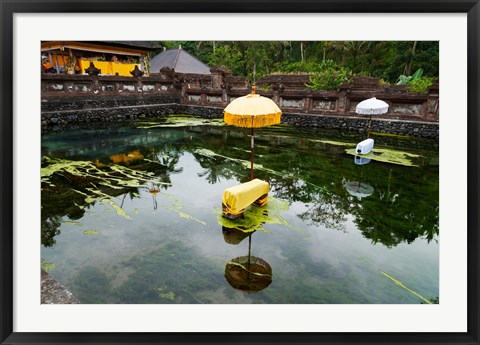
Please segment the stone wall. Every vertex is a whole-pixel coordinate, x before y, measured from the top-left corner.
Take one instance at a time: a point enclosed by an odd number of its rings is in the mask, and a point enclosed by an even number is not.
[[[223,109],[233,100],[251,92],[247,78],[232,76],[228,69],[212,69],[212,75],[180,74],[168,69],[162,70],[160,74],[153,74],[147,77],[92,76],[86,75],[42,74],[41,94],[42,126],[63,124],[104,121],[109,122],[130,119],[140,116],[153,117],[176,113],[184,113],[201,116],[222,116]],[[258,80],[257,93],[274,100],[284,112],[283,122],[299,126],[310,126],[355,131],[364,129],[366,118],[355,113],[355,107],[360,101],[372,97],[377,97],[389,103],[389,113],[375,117],[372,121],[372,131],[438,138],[438,84],[433,85],[427,94],[414,94],[407,91],[405,87],[383,84],[376,78],[366,77],[355,77],[350,85],[345,84],[339,91],[312,91],[305,88],[309,77],[305,75],[271,75]]]
[[[141,117],[150,118],[163,117],[172,114],[186,114],[206,118],[223,118],[223,108],[169,103],[165,104],[138,106],[94,109],[86,109],[79,111],[55,111],[42,113],[42,127],[47,128],[52,128],[56,126],[78,125],[83,123],[102,122],[117,122],[136,119]],[[282,123],[290,124],[295,126],[331,129],[337,130],[366,132],[368,118],[353,117],[291,113],[282,113]],[[378,119],[372,119],[371,130],[377,132],[437,139],[439,138],[439,128],[438,123],[413,121]]]
[[[338,130],[365,132],[368,126],[368,118],[329,116],[321,115],[285,113],[282,117],[282,122],[296,126],[313,127]],[[439,128],[438,123],[414,121],[397,120],[391,119],[381,119],[373,118],[371,122],[371,131],[375,132],[428,138],[439,139]]]
[[[258,79],[259,94],[272,98],[285,112],[289,111],[312,114],[346,116],[357,116],[355,109],[357,104],[363,100],[373,97],[377,97],[389,104],[389,111],[378,118],[418,121],[438,122],[439,84],[434,84],[426,94],[411,93],[406,86],[400,86],[381,83],[378,78],[370,77],[353,77],[351,84],[345,84],[337,91],[316,91],[308,90],[305,85],[309,83],[309,75],[271,75]]]

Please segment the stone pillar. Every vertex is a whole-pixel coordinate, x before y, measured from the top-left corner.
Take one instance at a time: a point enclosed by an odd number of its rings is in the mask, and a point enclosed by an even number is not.
[[[225,78],[232,75],[232,74],[231,70],[224,66],[215,66],[210,69],[212,80],[212,88],[214,89],[218,89],[225,88]]]
[[[98,79],[99,78],[95,76],[93,77],[92,78],[92,90],[94,94],[97,94],[99,92],[100,88],[100,84]]]
[[[284,88],[283,84],[276,84],[272,83],[271,85],[270,83],[270,87],[273,92],[273,95],[272,100],[280,106],[280,94],[284,89]]]
[[[224,88],[222,91],[222,105],[225,106],[228,104],[228,97],[227,90]]]
[[[313,101],[311,97],[304,97],[303,100],[303,107],[302,111],[305,113],[309,113],[311,110],[313,106]]]
[[[439,116],[439,85],[440,84],[436,83],[429,88],[428,93],[428,97],[426,107],[426,118],[429,119],[437,120],[438,122]]]
[[[278,105],[280,104],[280,100],[279,91],[274,89],[273,94],[272,100]]]
[[[340,90],[338,92],[338,97],[336,107],[337,108],[336,111],[341,113],[345,113],[347,104],[347,92],[349,88],[349,87],[348,83],[344,83],[340,88]]]

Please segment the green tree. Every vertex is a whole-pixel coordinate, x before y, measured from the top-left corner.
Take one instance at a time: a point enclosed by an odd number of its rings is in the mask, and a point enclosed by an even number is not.
[[[256,78],[275,72],[288,73],[315,73],[321,70],[320,65],[328,60],[334,61],[336,65],[350,70],[355,75],[367,75],[381,78],[393,84],[401,74],[408,75],[421,68],[424,72],[425,77],[438,77],[439,69],[439,41],[433,41],[162,41],[163,45],[168,48],[176,48],[180,46],[187,51],[209,65],[223,65],[231,69],[234,75],[245,76],[252,80],[254,73]]]

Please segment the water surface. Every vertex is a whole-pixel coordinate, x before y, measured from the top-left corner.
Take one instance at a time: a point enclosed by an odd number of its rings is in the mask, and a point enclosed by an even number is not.
[[[169,119],[144,119],[133,122],[42,133],[42,266],[84,303],[289,303],[422,303],[439,297],[438,143],[425,140],[374,135],[375,148],[408,153],[407,166],[372,160],[365,164],[346,152],[366,137],[363,133],[345,133],[296,128],[280,125],[256,130],[255,153],[255,177],[270,182],[269,203],[265,208],[247,208],[247,220],[236,224],[221,218],[221,200],[224,189],[249,180],[250,139],[249,130],[223,125],[222,120],[205,120],[176,116]],[[238,284],[231,279],[244,280]]]

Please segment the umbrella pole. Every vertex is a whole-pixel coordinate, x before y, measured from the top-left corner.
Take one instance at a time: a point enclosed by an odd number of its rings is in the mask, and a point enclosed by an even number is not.
[[[367,138],[371,137],[370,136],[371,119],[371,114],[369,117],[369,120],[367,134]]]
[[[251,128],[251,163],[250,176],[250,180],[253,180],[254,176],[253,174],[254,156],[254,128]]]
[[[248,271],[250,271],[250,267],[251,255],[251,239],[252,235],[250,235],[249,238],[249,247],[248,251],[249,249],[248,254]]]

